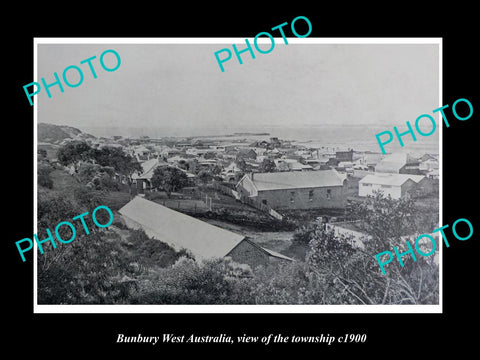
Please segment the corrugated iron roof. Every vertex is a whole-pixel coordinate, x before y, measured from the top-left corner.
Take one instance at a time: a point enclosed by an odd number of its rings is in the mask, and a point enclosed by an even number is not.
[[[323,170],[302,172],[285,172],[263,173],[253,173],[253,182],[258,191],[271,190],[287,189],[310,188],[323,187],[342,186],[346,176],[338,173],[335,169],[331,169],[327,170]]]
[[[402,153],[398,152],[399,153],[393,153],[385,157],[379,162],[377,164],[375,168],[375,172],[393,172],[398,173],[400,169],[404,166],[408,164],[414,164],[419,162],[410,155],[406,153]]]
[[[244,236],[229,231],[212,225],[179,212],[175,211],[156,203],[137,196],[119,210],[120,214],[134,221],[143,227],[154,233],[154,238],[164,242],[179,250],[182,248],[188,250],[199,260],[225,256],[244,239]]]
[[[152,158],[154,159],[151,159],[141,163],[142,168],[144,172],[140,175],[136,175],[132,176],[132,179],[146,179],[150,180],[153,176],[154,170],[159,166],[166,166],[169,164],[160,159],[156,158]]]
[[[358,182],[361,183],[365,183],[381,185],[385,185],[400,186],[405,183],[409,179],[417,183],[426,177],[422,175],[400,174],[381,173],[379,174],[371,174],[367,175]]]

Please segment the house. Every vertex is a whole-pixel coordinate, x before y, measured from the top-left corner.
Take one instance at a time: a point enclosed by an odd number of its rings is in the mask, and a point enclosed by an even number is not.
[[[182,161],[188,162],[189,158],[185,156],[177,155],[173,155],[175,156],[168,157],[166,161],[171,164],[178,163]]]
[[[292,159],[287,159],[282,158],[278,159],[274,159],[274,162],[278,171],[306,171],[313,170],[312,166],[310,165],[300,163],[298,160]]]
[[[438,160],[434,158],[431,158],[420,162],[419,166],[419,170],[423,173],[425,174],[433,170],[438,170],[439,168],[439,162]]]
[[[332,168],[328,170],[308,171],[295,172],[297,171],[266,173],[253,173],[244,175],[237,185],[236,189],[243,195],[254,199],[274,209],[299,209],[322,208],[344,208],[346,204],[346,175],[342,175]]]
[[[236,182],[240,179],[238,179],[239,175],[240,174],[242,173],[241,169],[237,166],[235,162],[231,162],[230,164],[223,169],[220,175],[226,183],[227,182]]]
[[[176,155],[181,154],[181,151],[177,149],[171,148],[167,146],[160,151],[160,155],[166,158],[171,157]]]
[[[337,159],[332,157],[331,159],[330,157],[326,163],[327,166],[339,166],[337,165],[341,162]]]
[[[271,250],[263,248],[244,236],[215,226],[182,213],[178,212],[156,203],[137,196],[119,210],[126,225],[132,229],[143,229],[147,235],[155,239],[166,243],[178,251],[184,249],[189,253],[199,262],[216,258],[231,257],[235,262],[247,264],[254,268],[259,265],[264,265],[281,261],[293,261],[293,259]]]
[[[342,172],[353,173],[354,163],[350,161],[342,161],[337,165],[336,169]]]
[[[425,176],[430,179],[439,180],[439,171],[438,169],[434,169],[427,172]]]
[[[407,174],[411,174],[418,175],[422,173],[419,170],[419,161],[410,155],[406,153],[393,153],[383,158],[375,167],[375,172],[380,173],[388,173]]]
[[[225,152],[226,149],[225,145],[222,145],[219,144],[215,145],[209,145],[209,148],[216,152]]]
[[[376,174],[370,174],[366,176],[359,181],[359,190],[358,195],[361,197],[365,197],[370,195],[374,195],[374,191],[382,191],[386,196],[390,195],[394,199],[398,199],[407,195],[420,192],[425,193],[429,193],[433,190],[433,186],[427,178],[422,175],[400,174],[374,173]]]
[[[262,154],[266,156],[267,156],[271,158],[278,158],[282,156],[282,154],[277,148],[273,148],[275,149],[267,150]]]
[[[282,142],[277,138],[279,137],[270,137],[270,146],[273,148],[278,147],[282,145]]]
[[[200,156],[204,156],[207,154],[216,154],[217,152],[217,150],[213,148],[202,148],[192,147],[186,149],[185,154],[189,155]]]
[[[252,149],[250,149],[246,148],[248,149],[239,149],[236,155],[238,157],[236,158],[250,159],[255,160],[257,156],[257,153]]]
[[[369,170],[372,169],[368,166],[364,164],[355,164],[353,167],[351,174],[352,177],[360,179],[370,174],[374,174],[374,172]]]
[[[147,189],[151,189],[151,180],[153,176],[154,170],[158,167],[165,167],[169,166],[169,164],[157,158],[154,158],[141,163],[141,165],[143,172],[140,174],[136,173],[132,175],[132,179],[135,184],[136,182],[137,189],[141,194]]]
[[[133,151],[134,153],[134,155],[139,162],[149,160],[150,158],[151,150],[142,145],[135,147]]]
[[[432,154],[431,154],[426,153],[417,159],[421,162],[423,162],[429,160],[438,160],[437,156],[436,156]]]
[[[383,155],[379,153],[365,152],[361,157],[359,163],[367,166],[369,171],[375,171],[375,166],[382,160],[383,156]]]
[[[353,160],[353,149],[352,149],[348,151],[336,151],[335,156],[336,159],[340,162],[352,162]]]
[[[264,140],[260,141],[258,141],[254,143],[254,146],[266,148],[270,146],[270,143],[268,141]]]

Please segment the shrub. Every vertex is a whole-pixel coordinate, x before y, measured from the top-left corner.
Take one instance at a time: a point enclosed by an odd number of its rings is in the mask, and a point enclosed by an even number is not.
[[[46,175],[38,175],[37,181],[38,183],[38,185],[51,189],[53,188],[53,181],[49,175],[48,174]]]

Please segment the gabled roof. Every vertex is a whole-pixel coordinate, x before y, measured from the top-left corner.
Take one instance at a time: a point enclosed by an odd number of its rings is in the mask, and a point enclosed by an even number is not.
[[[247,148],[240,148],[237,152],[238,155],[245,156],[252,156],[256,157],[257,156],[257,152],[256,154],[255,150]]]
[[[158,159],[159,158],[154,158],[141,163],[142,168],[143,172],[141,175],[134,175],[133,174],[132,179],[146,179],[150,180],[152,178],[155,168],[159,166],[168,166],[168,163]]]
[[[377,172],[398,173],[402,167],[408,164],[418,164],[418,160],[406,153],[398,153],[394,153],[387,156],[376,164],[375,171]]]
[[[323,187],[342,186],[346,176],[338,173],[335,169],[330,169],[328,170],[322,170],[302,172],[285,172],[263,173],[254,173],[252,182],[258,191],[271,190],[287,189],[310,188]]]
[[[406,181],[411,180],[417,183],[426,177],[422,175],[400,174],[378,173],[380,174],[371,174],[367,175],[358,182],[360,183],[364,183],[382,185],[386,185],[399,186],[403,185]]]
[[[274,159],[274,162],[277,167],[277,168],[281,168],[283,166],[291,170],[308,170],[313,169],[310,165],[306,165],[299,162],[298,160],[294,159]]]
[[[426,153],[418,159],[421,162],[428,160],[437,160],[438,162],[438,158],[433,154]]]
[[[199,260],[225,256],[244,239],[244,236],[229,231],[212,225],[179,212],[175,211],[156,203],[137,196],[118,211],[121,215],[130,219],[146,230],[149,235],[168,244],[178,250],[183,248],[189,251]]]
[[[140,146],[135,147],[134,151],[136,152],[134,153],[147,152],[152,152],[149,149],[142,145],[138,145]]]

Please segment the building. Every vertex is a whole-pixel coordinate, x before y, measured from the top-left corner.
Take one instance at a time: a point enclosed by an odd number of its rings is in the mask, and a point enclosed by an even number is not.
[[[375,167],[375,172],[380,173],[412,174],[417,175],[421,174],[419,167],[419,161],[410,155],[406,153],[394,153],[384,157]]]
[[[353,174],[354,164],[353,162],[347,161],[341,161],[336,167],[337,170],[341,172],[345,172],[351,174]]]
[[[248,149],[239,149],[237,152],[237,159],[239,158],[255,160],[257,157],[257,153],[252,149]]]
[[[427,172],[425,176],[430,179],[435,180],[439,180],[439,171],[438,169],[434,169]]]
[[[365,152],[361,157],[359,163],[367,166],[369,171],[375,171],[375,166],[382,160],[383,156],[383,155],[379,153]]]
[[[419,169],[423,174],[426,174],[433,170],[438,170],[439,168],[439,162],[436,158],[432,159],[431,158],[420,162]]]
[[[151,150],[142,145],[138,145],[140,146],[136,146],[133,150],[134,154],[134,156],[139,162],[148,160],[150,159],[151,151]]]
[[[154,170],[158,167],[165,167],[170,166],[165,162],[157,158],[154,158],[141,163],[141,165],[143,172],[140,174],[133,174],[132,177],[133,182],[135,183],[139,192],[142,193],[146,190],[152,188],[151,182],[152,176],[153,178]]]
[[[220,175],[223,179],[225,182],[229,182],[234,183],[238,182],[241,173],[242,173],[241,169],[237,166],[235,162],[231,162],[230,164],[223,169]]]
[[[322,208],[344,208],[346,204],[346,175],[342,175],[332,168],[328,170],[263,173],[254,173],[245,175],[239,182],[236,187],[239,192],[244,195],[254,199],[274,209],[299,209]]]
[[[375,191],[381,191],[386,196],[390,195],[392,199],[398,199],[407,195],[407,194],[430,193],[433,189],[432,185],[426,177],[422,175],[398,174],[377,173],[375,174],[371,174],[366,176],[359,181],[359,190],[358,194],[360,197],[373,196]]]
[[[418,158],[418,160],[421,162],[423,162],[427,160],[438,160],[438,155],[430,154],[427,153]]]
[[[336,159],[340,162],[352,162],[353,160],[353,151],[352,149],[348,151],[336,151],[335,156]]]
[[[300,163],[298,160],[294,159],[278,158],[280,159],[275,159],[273,160],[275,164],[277,171],[308,171],[313,170],[312,166],[305,164]]]
[[[254,268],[259,265],[264,265],[281,261],[293,261],[293,259],[271,250],[261,247],[244,236],[212,225],[182,213],[178,212],[156,203],[137,196],[119,210],[126,225],[132,229],[143,229],[148,236],[166,243],[178,251],[185,248],[199,262],[210,259],[226,257],[231,257],[235,262],[247,264]]]

